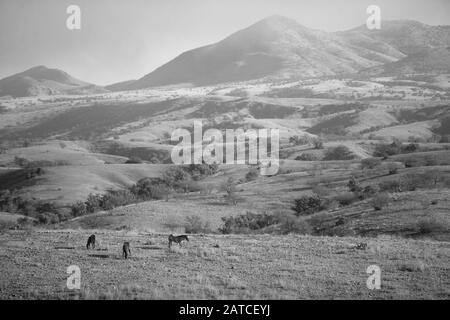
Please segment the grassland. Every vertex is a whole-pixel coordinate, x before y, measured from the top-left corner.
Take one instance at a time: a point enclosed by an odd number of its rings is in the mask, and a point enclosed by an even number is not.
[[[120,232],[97,232],[99,247],[93,251],[87,251],[84,247],[89,232],[69,230],[59,231],[12,231],[1,235],[1,250],[2,272],[0,276],[0,299],[38,298],[69,299],[73,298],[106,299],[124,298],[155,299],[366,299],[448,299],[450,279],[449,272],[450,246],[446,243],[404,240],[389,237],[368,239],[300,236],[240,235],[195,235],[182,247],[167,248],[167,234]],[[81,291],[71,291],[66,288],[66,268],[70,265],[78,265],[81,270]],[[374,263],[382,269],[381,290],[369,290],[366,285],[367,277],[366,268]],[[130,241],[132,256],[127,260],[121,259],[120,250],[122,241]],[[369,244],[366,250],[355,250],[355,245],[363,240]]]

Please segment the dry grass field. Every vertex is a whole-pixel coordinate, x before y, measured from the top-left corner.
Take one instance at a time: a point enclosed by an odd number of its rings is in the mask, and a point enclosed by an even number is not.
[[[181,248],[176,245],[169,249],[167,245],[167,234],[114,231],[97,231],[98,249],[87,251],[84,246],[90,232],[70,230],[49,231],[45,230],[30,231],[10,231],[0,236],[0,254],[1,260],[0,299],[219,299],[450,299],[450,244],[443,242],[417,241],[388,237],[371,238],[251,235],[192,235],[189,242],[184,242]],[[81,271],[81,290],[69,290],[66,286],[66,268],[71,265],[78,265]],[[381,290],[369,290],[365,284],[369,275],[365,272],[370,265],[378,265],[381,269]],[[131,259],[121,259],[121,243],[128,240],[131,245]],[[354,247],[360,242],[367,242],[367,250],[359,250]]]

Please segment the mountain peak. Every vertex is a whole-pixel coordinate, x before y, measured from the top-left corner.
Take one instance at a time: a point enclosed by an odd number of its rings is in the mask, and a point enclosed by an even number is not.
[[[303,26],[295,20],[281,15],[272,15],[258,21],[252,25],[247,29],[250,29],[255,28],[263,26],[264,28],[275,29],[280,30],[293,28],[294,29],[302,28],[307,29],[307,28]]]
[[[43,65],[39,65],[0,80],[0,96],[4,96],[9,95],[13,97],[59,94],[66,93],[74,93],[79,94],[83,92],[87,92],[98,93],[96,92],[106,91],[91,84],[77,79],[62,70],[49,68]]]

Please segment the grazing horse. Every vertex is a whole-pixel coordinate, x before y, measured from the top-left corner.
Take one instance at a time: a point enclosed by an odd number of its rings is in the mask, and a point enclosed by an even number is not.
[[[130,254],[131,256],[130,246],[129,242],[124,242],[122,249],[123,250],[122,255],[124,259],[127,259]]]
[[[96,240],[95,239],[95,235],[93,234],[89,236],[86,247],[88,251],[91,247],[91,249],[95,249],[95,244]]]
[[[168,239],[169,241],[169,249],[171,246],[172,242],[178,243],[181,248],[181,242],[184,240],[189,241],[187,235],[174,236],[171,234]]]

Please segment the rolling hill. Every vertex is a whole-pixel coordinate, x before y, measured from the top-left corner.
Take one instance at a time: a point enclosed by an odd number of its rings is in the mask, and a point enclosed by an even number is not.
[[[0,96],[5,96],[20,97],[46,95],[65,94],[90,94],[107,92],[107,90],[95,85],[76,79],[60,69],[51,69],[44,66],[37,66],[20,73],[18,73],[0,80]]]

